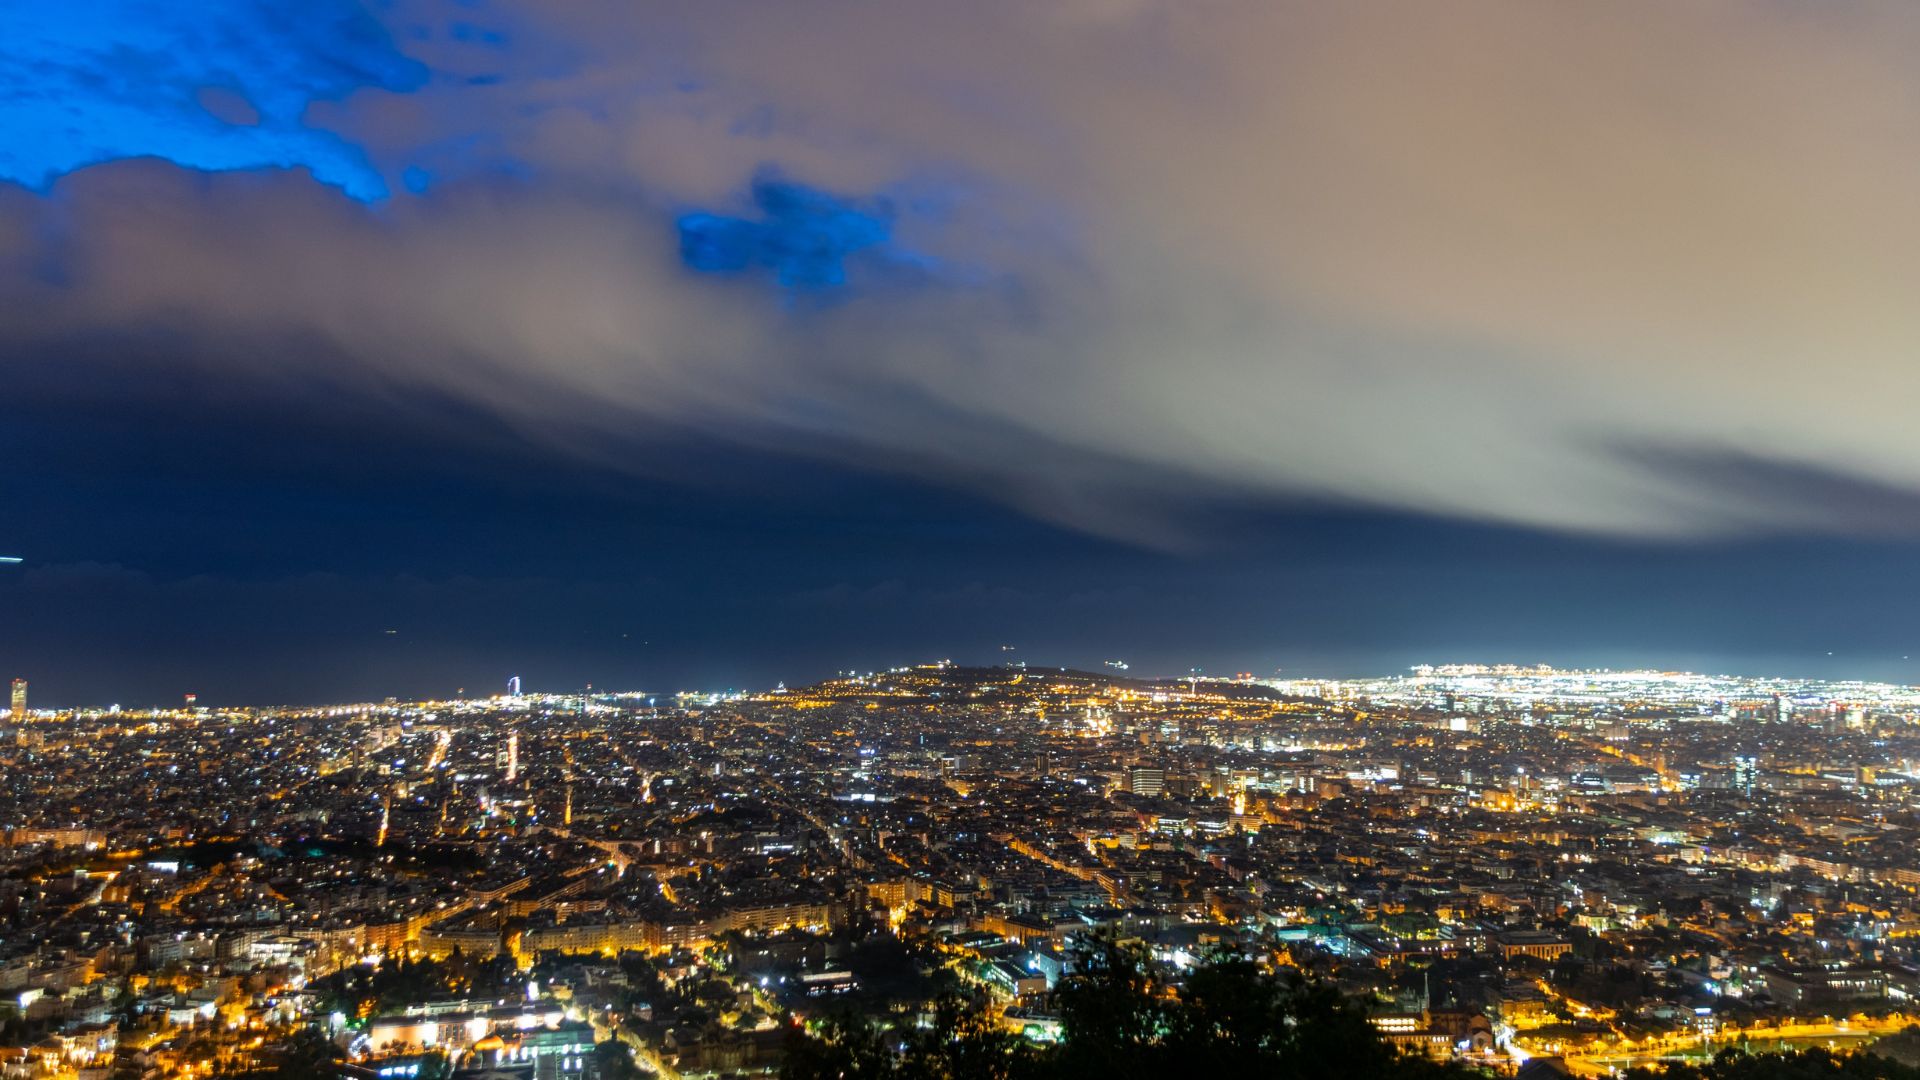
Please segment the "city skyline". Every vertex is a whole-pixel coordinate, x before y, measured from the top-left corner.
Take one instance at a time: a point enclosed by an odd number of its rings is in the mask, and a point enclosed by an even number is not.
[[[846,682],[858,683],[916,672],[952,670],[1043,677],[1052,673],[1176,691],[1181,687],[1259,687],[1308,698],[1410,700],[1436,693],[1465,695],[1511,705],[1518,702],[1747,702],[1771,700],[1787,714],[1843,710],[1869,703],[1890,709],[1920,704],[1920,685],[1864,678],[1702,670],[1677,667],[1567,667],[1542,663],[1422,662],[1389,672],[1339,672],[1274,669],[1266,673],[1190,667],[1181,672],[1144,670],[1118,658],[1085,665],[1061,665],[1008,659],[1004,648],[995,662],[943,658],[881,667],[838,669],[803,679],[764,684],[654,687],[595,684],[541,686],[512,674],[494,686],[458,686],[449,694],[407,698],[252,701],[203,700],[199,691],[185,691],[172,702],[46,702],[28,697],[29,679],[13,678],[10,717],[18,723],[33,715],[85,717],[222,713],[267,709],[373,708],[400,701],[472,704],[524,701],[544,703],[604,701],[710,705]]]

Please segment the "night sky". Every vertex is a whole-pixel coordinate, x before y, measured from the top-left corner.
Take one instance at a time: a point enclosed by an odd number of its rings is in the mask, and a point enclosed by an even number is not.
[[[35,703],[297,702],[496,692],[515,674],[532,690],[754,687],[941,658],[1091,665],[1122,657],[1140,673],[1375,674],[1419,662],[1503,661],[1920,679],[1920,306],[1920,7],[1840,2],[1379,3],[1260,0],[701,0],[697,2],[68,0],[0,7],[0,548],[26,562],[0,568],[0,676],[31,679]]]

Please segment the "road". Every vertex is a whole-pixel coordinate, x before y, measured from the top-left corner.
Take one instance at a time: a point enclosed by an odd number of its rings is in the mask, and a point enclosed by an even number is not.
[[[1566,1055],[1566,1064],[1579,1076],[1605,1076],[1630,1067],[1681,1056],[1698,1061],[1732,1045],[1758,1052],[1826,1046],[1836,1049],[1855,1049],[1869,1044],[1877,1038],[1899,1032],[1914,1021],[1905,1016],[1859,1023],[1839,1022],[1792,1024],[1769,1028],[1744,1029],[1720,1034],[1707,1043],[1696,1037],[1665,1039],[1653,1044],[1625,1047],[1617,1051]]]

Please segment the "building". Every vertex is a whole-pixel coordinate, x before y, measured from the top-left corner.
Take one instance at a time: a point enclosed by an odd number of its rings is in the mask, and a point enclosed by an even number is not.
[[[1496,939],[1496,944],[1504,958],[1511,959],[1517,956],[1528,956],[1537,959],[1551,961],[1571,951],[1571,942],[1554,932],[1541,930],[1519,930],[1500,935]]]
[[[11,717],[16,722],[24,720],[27,712],[27,700],[28,684],[25,678],[14,678],[11,684]]]
[[[572,1080],[586,1075],[595,1040],[592,1027],[585,1022],[563,1021],[550,1027],[496,1033],[477,1040],[471,1046],[464,1064],[466,1068],[525,1075],[530,1066],[531,1080]]]
[[[1163,768],[1136,765],[1129,768],[1127,776],[1128,789],[1132,794],[1148,797],[1159,797],[1164,793],[1166,785],[1166,774]]]
[[[1879,969],[1830,965],[1787,968],[1769,968],[1764,972],[1767,988],[1774,1001],[1791,1006],[1802,1006],[1880,1000],[1887,996],[1888,981],[1886,972]]]
[[[985,964],[983,973],[986,981],[1004,994],[1015,998],[1043,993],[1048,989],[1045,974],[1035,970],[1028,970],[1006,960],[996,960]]]
[[[1403,1053],[1424,1055],[1435,1060],[1445,1060],[1451,1052],[1453,1042],[1446,1033],[1431,1026],[1424,1015],[1416,1013],[1387,1013],[1370,1016],[1369,1021],[1381,1038]]]

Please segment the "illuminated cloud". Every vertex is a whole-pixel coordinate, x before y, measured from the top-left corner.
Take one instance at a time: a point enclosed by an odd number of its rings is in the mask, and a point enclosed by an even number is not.
[[[253,378],[316,363],[350,387],[431,389],[493,408],[535,436],[631,430],[662,418],[743,443],[965,486],[1084,529],[1162,544],[1192,540],[1195,509],[1225,502],[1332,502],[1552,529],[1676,538],[1772,531],[1907,531],[1859,493],[1920,491],[1920,444],[1905,403],[1920,397],[1920,328],[1908,311],[1920,284],[1918,11],[1893,6],[1704,4],[1131,2],[494,4],[470,16],[423,0],[360,14],[333,4],[285,25],[241,4],[211,9],[268,48],[187,48],[192,26],[107,7],[122,28],[101,34],[41,13],[30,58],[6,69],[5,123],[33,136],[10,144],[0,170],[35,189],[87,163],[148,154],[195,169],[304,166],[314,175],[183,180],[147,163],[123,162],[66,174],[45,198],[0,198],[0,260],[8,341],[164,327]],[[367,207],[387,177],[411,194]]]

